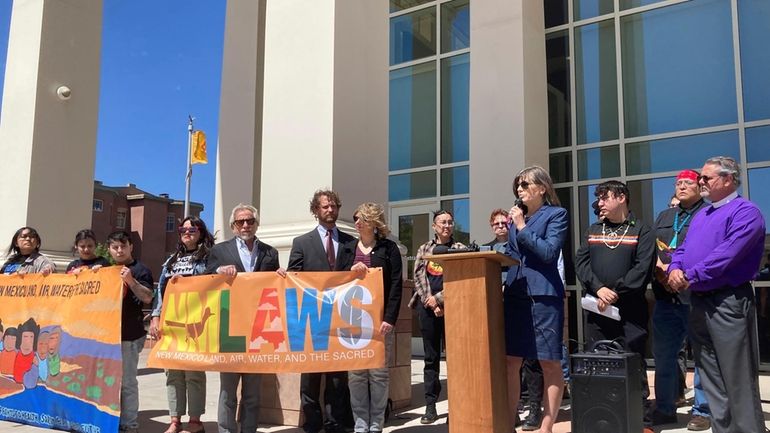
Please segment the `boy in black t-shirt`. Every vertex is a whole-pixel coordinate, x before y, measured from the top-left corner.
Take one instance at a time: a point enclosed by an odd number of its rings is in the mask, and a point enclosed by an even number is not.
[[[121,322],[122,338],[121,346],[123,365],[123,372],[121,390],[120,432],[131,433],[138,433],[138,410],[139,406],[137,372],[139,354],[143,348],[146,336],[143,320],[142,305],[151,302],[153,298],[153,278],[150,270],[144,265],[133,258],[132,253],[133,246],[129,234],[124,231],[116,231],[109,235],[107,240],[110,254],[118,266],[122,266],[120,274],[124,284],[123,291],[122,318]]]

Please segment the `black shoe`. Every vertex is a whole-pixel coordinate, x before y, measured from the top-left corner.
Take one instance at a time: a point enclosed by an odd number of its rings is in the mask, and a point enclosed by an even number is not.
[[[425,414],[421,417],[420,422],[422,424],[431,424],[435,422],[438,418],[436,410],[435,404],[428,404],[426,408]]]
[[[655,410],[652,414],[652,424],[657,425],[674,424],[678,422],[676,414],[665,414],[659,411]]]
[[[523,423],[521,418],[517,413],[514,425],[514,427],[518,427],[522,425],[522,423]]]
[[[534,431],[539,429],[542,421],[542,411],[540,405],[530,405],[529,412],[523,423],[522,430],[527,431]]]

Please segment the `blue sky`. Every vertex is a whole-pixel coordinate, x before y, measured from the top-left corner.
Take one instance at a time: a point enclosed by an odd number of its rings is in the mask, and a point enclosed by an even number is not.
[[[152,194],[169,193],[172,198],[184,199],[184,179],[187,150],[187,115],[195,117],[195,128],[205,131],[208,141],[209,165],[194,165],[191,198],[205,205],[203,218],[212,225],[215,176],[215,162],[226,0],[104,0],[100,93],[95,178],[111,186],[133,183]],[[12,1],[0,0],[0,80],[4,78]]]

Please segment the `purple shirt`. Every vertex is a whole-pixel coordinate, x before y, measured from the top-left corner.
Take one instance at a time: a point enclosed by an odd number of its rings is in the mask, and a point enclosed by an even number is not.
[[[678,269],[683,270],[690,284],[689,288],[694,291],[708,291],[727,286],[735,287],[752,280],[756,277],[764,251],[765,227],[764,218],[755,204],[739,196],[719,207],[706,206],[693,217],[685,242],[674,252],[668,272]]]

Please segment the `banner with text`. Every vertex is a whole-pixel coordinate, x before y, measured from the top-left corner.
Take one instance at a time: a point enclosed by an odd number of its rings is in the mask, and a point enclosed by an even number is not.
[[[356,279],[352,272],[291,272],[284,278],[274,273],[240,273],[235,277],[209,275],[180,278],[170,282],[165,291],[160,322],[161,336],[149,356],[148,366],[187,370],[212,370],[230,372],[315,372],[365,369],[382,367],[385,361],[383,339],[379,332],[383,309],[381,268],[369,269],[365,279]]]
[[[122,371],[121,348],[121,300],[123,283],[120,279],[118,266],[92,271],[85,271],[77,275],[54,274],[44,277],[39,274],[17,275],[0,275],[0,328],[2,335],[0,346],[0,419],[47,428],[91,433],[114,432],[118,430]]]

